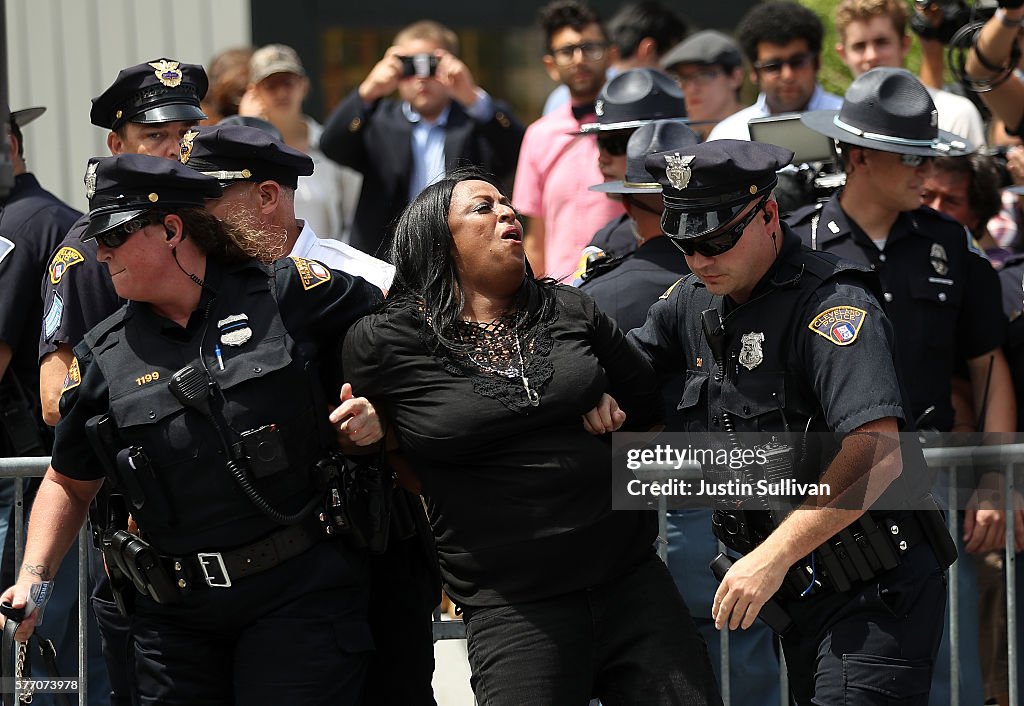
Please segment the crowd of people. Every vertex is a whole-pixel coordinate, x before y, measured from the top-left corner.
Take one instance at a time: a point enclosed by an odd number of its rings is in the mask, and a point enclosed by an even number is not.
[[[301,703],[434,706],[432,618],[443,594],[465,622],[473,692],[479,705],[707,704],[779,704],[782,654],[793,704],[1008,703],[1006,615],[982,607],[1003,601],[1004,558],[1024,548],[1024,500],[1007,516],[1001,468],[932,479],[920,446],[962,431],[974,445],[1012,440],[1024,414],[1024,236],[1024,147],[1020,147],[1024,78],[1015,72],[1024,0],[1004,0],[978,34],[963,68],[981,95],[942,84],[942,11],[897,0],[841,0],[827,19],[791,0],[757,2],[731,32],[693,29],[662,0],[630,0],[606,22],[582,0],[552,0],[539,13],[544,69],[555,85],[539,118],[528,125],[476,81],[454,31],[430,19],[409,24],[322,125],[302,111],[311,76],[288,45],[225,51],[205,67],[165,56],[124,68],[93,101],[89,116],[110,148],[83,169],[89,212],[82,215],[45,191],[28,169],[24,129],[44,108],[11,110],[7,138],[16,181],[0,210],[0,449],[4,456],[51,456],[47,475],[27,488],[32,509],[22,563],[13,562],[13,481],[0,485],[0,512],[9,529],[0,574],[23,642],[37,629],[55,642],[62,673],[76,673],[75,567],[65,560],[84,524],[91,525],[89,703],[124,705]],[[724,499],[670,510],[663,539],[653,509],[614,509],[613,432],[675,432],[738,452],[750,437],[778,459],[774,473],[822,489],[781,506]],[[795,134],[827,140],[832,158],[806,166],[787,145],[753,141],[750,121],[792,115]],[[835,24],[838,56],[852,77],[842,97],[818,83],[826,21]],[[946,570],[957,562],[959,663],[951,668]],[[750,478],[710,463],[700,470],[707,484]],[[918,77],[903,67],[913,39],[916,33],[924,61]],[[719,659],[724,632],[734,668],[726,678]],[[758,92],[745,106],[745,81]]]

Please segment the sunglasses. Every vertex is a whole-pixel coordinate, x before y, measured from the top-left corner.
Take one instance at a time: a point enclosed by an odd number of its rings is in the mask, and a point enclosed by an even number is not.
[[[603,135],[599,134],[596,139],[598,147],[612,156],[621,156],[627,154],[627,148],[630,134],[609,134]]]
[[[935,157],[909,154],[899,154],[901,164],[908,167],[916,168],[921,166],[926,163],[930,163]]]
[[[694,72],[685,74],[679,72],[675,74],[675,78],[678,85],[683,88],[691,84],[701,85],[705,85],[709,84],[724,74],[723,70],[712,66],[698,69]]]
[[[128,221],[108,231],[97,235],[95,239],[109,249],[114,249],[119,247],[125,243],[131,235],[150,225],[161,222],[161,219],[155,216],[142,216]]]
[[[812,52],[802,52],[785,59],[780,59],[754,63],[753,66],[757,72],[769,74],[780,74],[786,65],[793,71],[797,71],[805,68],[811,65],[815,56]]]
[[[747,226],[751,223],[756,215],[764,209],[766,201],[763,200],[741,220],[731,227],[710,238],[696,241],[673,239],[673,243],[687,256],[693,256],[696,252],[706,257],[715,257],[721,255],[730,250],[737,244],[743,235]]]
[[[608,46],[608,42],[586,42],[579,44],[562,46],[551,51],[555,64],[563,67],[571,65],[573,61],[577,50],[581,52],[583,59],[587,61],[597,61],[603,58]]]

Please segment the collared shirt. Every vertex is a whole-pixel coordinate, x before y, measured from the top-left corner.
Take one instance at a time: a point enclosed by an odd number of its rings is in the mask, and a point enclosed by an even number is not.
[[[772,114],[766,102],[766,95],[762,91],[754,104],[737,112],[723,120],[714,127],[708,137],[708,141],[722,139],[750,140],[748,123],[751,119],[768,116]],[[843,101],[842,97],[825,91],[818,83],[804,111],[821,110],[840,110]]]
[[[385,292],[390,288],[396,269],[391,265],[347,244],[336,240],[318,238],[308,223],[304,222],[298,238],[289,255],[319,261],[331,268],[362,277]]]
[[[407,103],[402,103],[402,110],[406,118],[413,124],[411,145],[413,162],[409,185],[409,201],[413,200],[424,188],[441,178],[445,172],[445,144],[446,128],[450,113],[450,103],[441,113],[435,121],[426,120]],[[494,115],[494,106],[491,97],[483,89],[478,89],[478,100],[471,106],[465,108],[468,115],[481,122],[489,120]]]
[[[1004,343],[1007,321],[1001,311],[998,277],[986,259],[970,245],[970,235],[963,226],[926,206],[900,214],[890,230],[884,247],[881,251],[845,211],[837,194],[817,212],[812,208],[799,210],[790,217],[790,224],[809,246],[870,267],[878,274],[883,290],[886,309],[896,332],[899,371],[910,398],[914,419],[922,416],[933,406],[927,425],[943,431],[952,428],[951,379],[958,360],[979,357]]]

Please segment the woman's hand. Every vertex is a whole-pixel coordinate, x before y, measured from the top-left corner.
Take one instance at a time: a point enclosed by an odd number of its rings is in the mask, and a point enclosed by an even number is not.
[[[345,383],[342,387],[340,393],[341,404],[331,412],[329,418],[332,424],[336,425],[339,443],[343,446],[354,444],[356,446],[368,446],[381,440],[384,435],[380,419],[373,406],[366,398],[354,396],[351,384]]]
[[[605,392],[597,405],[583,416],[583,423],[586,431],[595,435],[600,435],[618,430],[624,423],[626,419],[626,413],[620,409],[615,399]]]

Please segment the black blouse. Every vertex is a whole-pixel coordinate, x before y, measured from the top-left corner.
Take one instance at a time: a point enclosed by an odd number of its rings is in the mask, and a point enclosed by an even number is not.
[[[530,383],[540,394],[539,406],[529,406],[521,379],[484,372],[458,355],[430,353],[422,313],[410,309],[391,310],[363,318],[350,331],[344,344],[344,370],[357,395],[367,396],[395,425],[404,455],[416,468],[424,489],[448,594],[465,605],[496,605],[540,599],[600,584],[628,570],[651,553],[656,531],[654,512],[611,511],[611,450],[607,438],[596,437],[584,431],[581,416],[594,407],[607,390],[627,413],[627,428],[648,428],[661,412],[656,379],[649,364],[632,349],[611,319],[600,312],[589,297],[575,289],[557,286],[553,313],[526,332],[531,344],[523,347]]]

